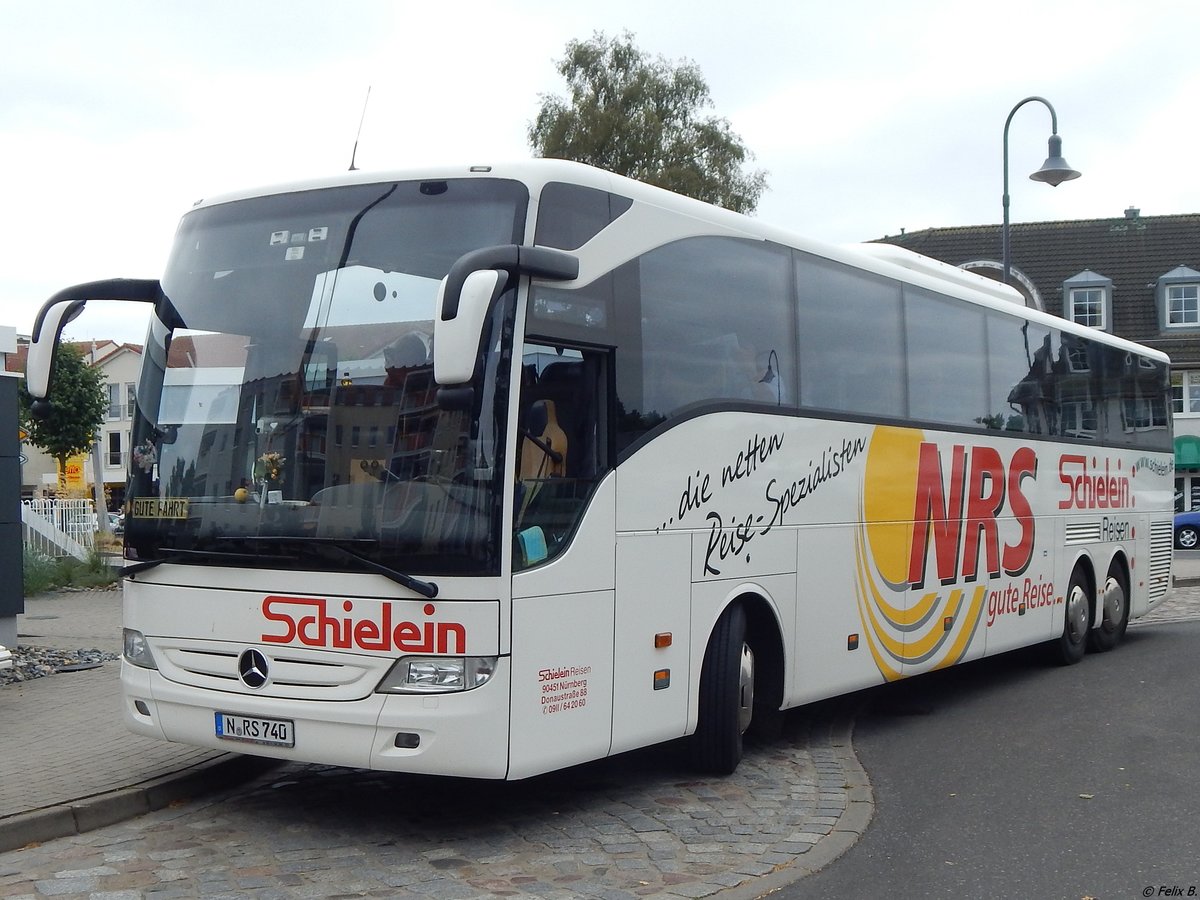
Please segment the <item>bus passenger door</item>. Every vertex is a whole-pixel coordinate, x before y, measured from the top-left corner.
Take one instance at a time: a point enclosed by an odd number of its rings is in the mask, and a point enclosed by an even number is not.
[[[603,352],[526,343],[523,352],[519,406],[513,534],[512,675],[509,778],[519,778],[606,756],[610,749],[612,715],[615,552],[615,473],[610,471],[605,410],[607,360]]]

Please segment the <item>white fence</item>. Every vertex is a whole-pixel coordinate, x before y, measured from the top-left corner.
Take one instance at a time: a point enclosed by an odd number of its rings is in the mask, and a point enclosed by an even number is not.
[[[25,546],[47,557],[59,557],[70,555],[85,561],[93,548],[97,524],[93,501],[85,499],[35,499],[22,502],[22,512],[23,538]]]

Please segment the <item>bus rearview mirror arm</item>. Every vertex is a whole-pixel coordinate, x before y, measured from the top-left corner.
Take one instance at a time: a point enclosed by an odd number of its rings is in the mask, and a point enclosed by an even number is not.
[[[522,275],[558,281],[570,281],[578,277],[579,259],[568,252],[546,247],[529,247],[512,244],[483,248],[465,254],[454,263],[439,289],[434,326],[434,375],[436,383],[443,387],[447,402],[462,402],[460,387],[473,381],[484,324],[494,304],[513,278]]]
[[[129,279],[119,278],[80,284],[59,291],[43,304],[35,320],[26,365],[26,385],[32,400],[30,411],[35,417],[42,418],[49,412],[50,406],[47,399],[51,388],[51,374],[55,352],[64,327],[81,313],[89,300],[119,300],[157,303],[162,297],[160,281],[153,279]]]

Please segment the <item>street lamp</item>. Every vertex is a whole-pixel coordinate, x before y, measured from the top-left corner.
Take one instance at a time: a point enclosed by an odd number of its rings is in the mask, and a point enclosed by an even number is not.
[[[782,385],[781,372],[777,373],[776,369],[779,365],[779,361],[778,356],[775,350],[771,349],[768,356],[768,364],[766,373],[759,379],[759,383],[763,383],[768,385],[773,382],[779,382],[776,384],[777,392],[777,405],[782,405],[781,393]],[[775,367],[771,366],[774,359]]]
[[[1080,172],[1071,168],[1062,156],[1061,150],[1062,140],[1058,134],[1056,113],[1050,102],[1039,96],[1030,96],[1017,103],[1010,112],[1005,123],[1003,135],[1003,216],[1002,238],[1003,282],[1008,284],[1010,273],[1009,208],[1008,143],[1009,126],[1017,110],[1027,103],[1034,101],[1042,103],[1049,110],[1052,121],[1052,133],[1048,142],[1048,157],[1041,167],[1029,176],[1031,180],[1043,182],[1055,186],[1065,181],[1080,177]]]

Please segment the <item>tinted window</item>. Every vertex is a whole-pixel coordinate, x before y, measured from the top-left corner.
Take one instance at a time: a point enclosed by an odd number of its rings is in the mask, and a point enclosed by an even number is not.
[[[583,186],[555,182],[545,185],[541,194],[535,238],[535,244],[566,250],[577,250],[633,205],[630,199]]]
[[[796,254],[796,275],[798,299],[800,362],[800,399],[803,406],[891,416],[905,416],[904,338],[902,325],[900,289],[898,283],[804,254]]]
[[[1041,326],[998,313],[988,313],[986,330],[988,343],[987,362],[989,393],[986,427],[991,429],[1047,435],[1054,408],[1052,384],[1053,356],[1050,330]]]
[[[685,240],[656,249],[577,290],[535,286],[526,334],[615,349],[616,445],[619,454],[650,429],[702,403],[754,402],[975,429],[1170,449],[1169,388],[1166,366],[998,310],[955,299],[811,255],[756,242],[712,237]]]
[[[1104,439],[1115,443],[1170,448],[1170,435],[1167,396],[1168,383],[1167,366],[1120,349],[1097,347],[1096,356],[1101,360],[1104,409],[1103,423]]]
[[[904,288],[905,308],[909,414],[912,418],[965,426],[986,425],[989,413],[987,381],[984,309],[940,297],[908,286]]]
[[[1102,428],[1106,427],[1102,421],[1109,411],[1102,401],[1105,387],[1102,378],[1105,363],[1101,345],[1065,332],[1060,337],[1061,342],[1055,367],[1056,392],[1059,410],[1058,435],[1088,440],[1096,440]]]
[[[643,384],[642,408],[645,413],[669,416],[690,404],[713,401],[750,401],[787,405],[794,403],[796,370],[794,359],[788,256],[770,245],[723,238],[696,238],[667,245],[640,258]]]

